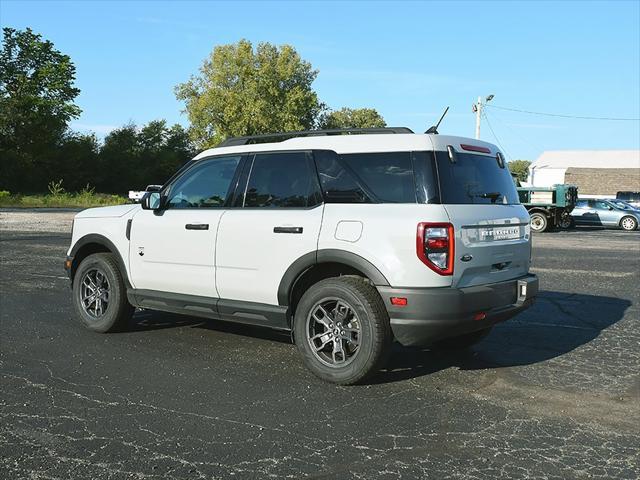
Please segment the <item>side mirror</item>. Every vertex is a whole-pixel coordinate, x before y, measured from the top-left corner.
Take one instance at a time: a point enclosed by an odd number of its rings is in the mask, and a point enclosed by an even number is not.
[[[154,185],[148,185],[145,190],[147,192],[157,192],[161,191],[162,187],[162,185],[158,185],[152,184]]]
[[[147,210],[160,210],[162,207],[162,198],[160,192],[152,191],[153,192],[148,192],[142,197],[141,203],[142,209]]]

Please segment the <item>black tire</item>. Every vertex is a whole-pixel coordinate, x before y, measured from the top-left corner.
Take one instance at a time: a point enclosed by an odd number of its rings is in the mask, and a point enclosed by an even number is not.
[[[531,230],[537,233],[545,232],[548,228],[549,224],[547,216],[540,212],[535,212],[531,214],[530,213]]]
[[[296,309],[294,317],[294,339],[306,367],[317,376],[326,381],[343,385],[361,383],[380,369],[386,361],[391,348],[392,336],[388,313],[377,290],[363,278],[352,276],[342,276],[323,280],[311,286],[303,295]],[[348,334],[352,340],[345,340],[344,331],[332,341],[327,339],[326,332],[330,338],[332,334],[329,328],[325,333],[323,324],[328,320],[336,322],[335,327],[353,332]],[[316,313],[336,301],[335,310],[325,310],[331,315],[318,322]],[[336,361],[336,347],[338,343],[343,351],[343,362]],[[315,341],[327,346],[320,350],[312,348],[313,337],[322,336]],[[355,352],[349,358],[350,348],[354,348]],[[357,346],[353,347],[350,341],[357,341]],[[320,333],[313,328],[320,326]],[[356,334],[354,325],[359,328]]]
[[[633,231],[637,229],[638,227],[638,221],[632,216],[627,215],[620,220],[619,224],[622,229],[626,231]]]
[[[574,222],[571,216],[569,215],[563,215],[560,220],[559,225],[560,229],[568,229],[573,228]]]
[[[454,337],[447,338],[436,343],[431,348],[435,350],[457,350],[468,349],[482,340],[490,333],[493,327],[489,327],[485,329]]]
[[[125,330],[135,308],[129,304],[126,295],[126,287],[115,257],[112,253],[97,253],[88,256],[80,263],[75,274],[73,284],[73,304],[77,318],[89,329],[96,332],[104,333]],[[96,282],[96,278],[103,279],[102,275],[106,279],[98,291],[102,293],[97,298],[103,308],[99,309],[100,315],[91,313],[91,309],[97,310],[97,299],[87,308],[83,307],[83,296],[88,295],[89,290],[82,285],[86,282]]]

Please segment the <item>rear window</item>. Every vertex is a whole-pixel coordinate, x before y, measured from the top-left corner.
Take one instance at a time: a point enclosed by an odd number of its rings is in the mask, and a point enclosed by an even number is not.
[[[639,201],[640,199],[640,192],[618,192],[616,196],[618,199],[626,201]]]
[[[501,168],[495,157],[457,152],[456,162],[452,163],[447,152],[436,152],[436,163],[440,186],[441,203],[446,204],[516,204],[520,203],[512,177],[507,167]]]

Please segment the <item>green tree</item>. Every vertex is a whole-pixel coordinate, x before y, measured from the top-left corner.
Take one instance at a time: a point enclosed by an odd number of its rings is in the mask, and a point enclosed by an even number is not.
[[[23,31],[5,27],[0,55],[0,169],[0,187],[12,189],[41,188],[46,184],[49,169],[44,165],[40,165],[60,143],[71,119],[78,117],[81,111],[73,102],[80,90],[74,87],[75,68],[69,57],[56,50],[52,42],[44,40],[30,29]]]
[[[302,59],[293,47],[288,45],[276,46],[269,43],[259,43],[256,48],[246,39],[234,44],[216,46],[209,58],[205,60],[198,75],[175,88],[176,97],[185,103],[185,110],[191,123],[190,134],[200,149],[214,146],[227,137],[309,129],[314,127],[323,107],[311,85],[318,74],[310,64]]]
[[[60,142],[56,149],[51,152],[47,159],[48,166],[47,170],[48,176],[47,181],[62,179],[65,189],[69,191],[77,191],[89,185],[96,186],[96,163],[100,147],[95,134],[85,134],[67,131]]]
[[[528,169],[531,163],[530,161],[524,160],[513,160],[508,162],[508,166],[511,173],[516,176],[518,180],[522,181],[526,181],[528,174]]]
[[[386,123],[382,116],[374,109],[368,108],[353,109],[345,107],[339,110],[330,112],[323,116],[320,122],[321,128],[329,129],[350,128],[368,128],[385,127]]]
[[[151,184],[162,184],[182,165],[195,155],[194,147],[186,130],[178,124],[168,127],[165,120],[154,120],[138,129],[133,123],[114,130],[106,136],[98,156],[98,167],[102,174],[97,183],[97,187],[100,191],[114,193],[123,194],[130,190],[140,190]]]

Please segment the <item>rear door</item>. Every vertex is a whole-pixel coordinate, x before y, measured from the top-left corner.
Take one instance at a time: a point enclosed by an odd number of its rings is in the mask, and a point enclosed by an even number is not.
[[[531,250],[529,214],[519,202],[517,192],[507,167],[499,163],[494,152],[485,153],[457,151],[452,157],[446,152],[435,152],[442,202],[454,227],[455,241],[453,286],[464,287],[498,282],[520,277],[528,273]]]
[[[244,188],[244,194],[239,208],[229,210],[221,219],[216,245],[216,285],[222,299],[278,305],[277,293],[279,284],[286,270],[292,263],[303,255],[316,252],[323,211],[323,206],[313,159],[309,152],[257,153],[251,161],[248,180]]]

